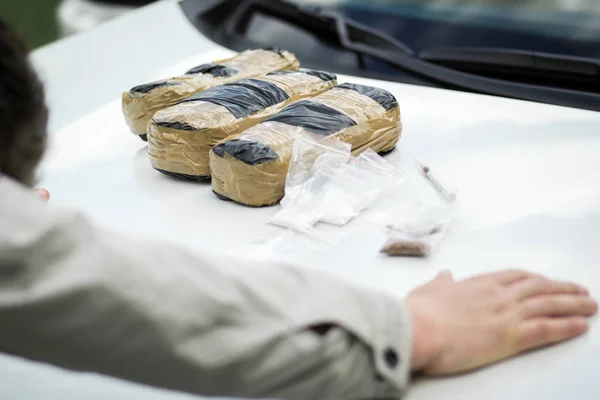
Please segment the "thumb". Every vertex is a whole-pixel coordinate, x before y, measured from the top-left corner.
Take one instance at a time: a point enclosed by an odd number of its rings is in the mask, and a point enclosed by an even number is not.
[[[436,281],[445,282],[454,282],[454,279],[452,273],[448,270],[444,270],[439,273],[438,274],[435,279]]]
[[[40,188],[36,188],[38,189],[35,189],[36,192],[45,202],[49,201],[50,197],[50,195],[48,191],[44,189]]]

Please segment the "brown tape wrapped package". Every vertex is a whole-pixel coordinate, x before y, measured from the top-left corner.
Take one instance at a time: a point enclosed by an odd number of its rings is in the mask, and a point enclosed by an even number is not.
[[[215,146],[210,154],[210,164],[212,179],[212,189],[217,196],[251,206],[262,206],[275,204],[283,197],[286,177],[295,138],[298,134],[308,133],[324,137],[334,138],[351,144],[354,155],[370,148],[378,152],[385,152],[393,149],[400,137],[402,128],[398,103],[392,94],[382,89],[354,84],[341,84],[309,100],[304,100],[291,104],[270,118],[235,137],[231,137]]]
[[[148,122],[157,111],[173,105],[187,97],[214,86],[239,80],[262,75],[279,70],[295,70],[299,68],[299,61],[293,54],[284,50],[271,49],[246,50],[231,58],[197,66],[188,71],[184,75],[137,86],[122,94],[122,108],[126,121],[132,132],[145,138]]]
[[[164,173],[181,178],[202,180],[210,178],[209,153],[214,145],[232,135],[236,135],[270,117],[291,103],[306,98],[315,96],[329,89],[337,84],[335,75],[327,72],[303,69],[297,71],[278,71],[259,78],[247,79],[211,88],[188,98],[175,105],[157,112],[148,125],[148,152],[151,163],[154,168]]]

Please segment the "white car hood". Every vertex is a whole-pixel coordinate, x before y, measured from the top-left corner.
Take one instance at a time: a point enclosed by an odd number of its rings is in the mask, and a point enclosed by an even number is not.
[[[362,230],[360,223],[351,224],[352,234],[331,252],[312,260],[309,266],[401,296],[445,267],[459,277],[516,266],[585,284],[595,293],[600,293],[600,113],[493,97],[338,75],[340,82],[349,81],[382,87],[394,93],[400,104],[405,129],[397,149],[387,159],[404,169],[419,192],[431,190],[419,177],[411,162],[413,155],[427,161],[442,179],[459,191],[456,226],[435,255],[427,260],[386,259],[376,256],[383,234]],[[96,29],[36,50],[32,57],[47,86],[51,118],[50,147],[42,168],[42,184],[51,191],[53,207],[68,206],[82,209],[96,222],[137,235],[152,236],[200,251],[228,251],[270,233],[266,221],[276,208],[251,209],[218,200],[207,185],[174,181],[152,170],[146,157],[146,145],[128,131],[121,114],[119,95],[130,87],[187,70],[191,66],[233,54],[200,35],[184,17],[175,1],[163,1],[109,22]],[[589,335],[565,345],[534,353],[464,376],[441,380],[418,380],[409,393],[408,399],[564,399],[570,394],[579,399],[600,399],[597,362],[600,358],[600,327],[594,320]]]

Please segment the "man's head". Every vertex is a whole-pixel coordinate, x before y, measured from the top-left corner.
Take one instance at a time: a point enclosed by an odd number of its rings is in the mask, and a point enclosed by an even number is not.
[[[43,87],[29,62],[27,50],[23,42],[0,17],[0,173],[28,185],[33,183],[35,175],[35,169],[41,158],[45,149],[48,112],[44,100]]]

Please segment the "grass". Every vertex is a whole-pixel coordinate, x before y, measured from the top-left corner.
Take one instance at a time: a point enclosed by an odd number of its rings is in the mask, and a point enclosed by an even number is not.
[[[56,21],[56,8],[60,0],[0,0],[0,16],[6,21],[24,37],[30,49],[34,49],[45,44],[52,42],[58,37],[58,31]]]

